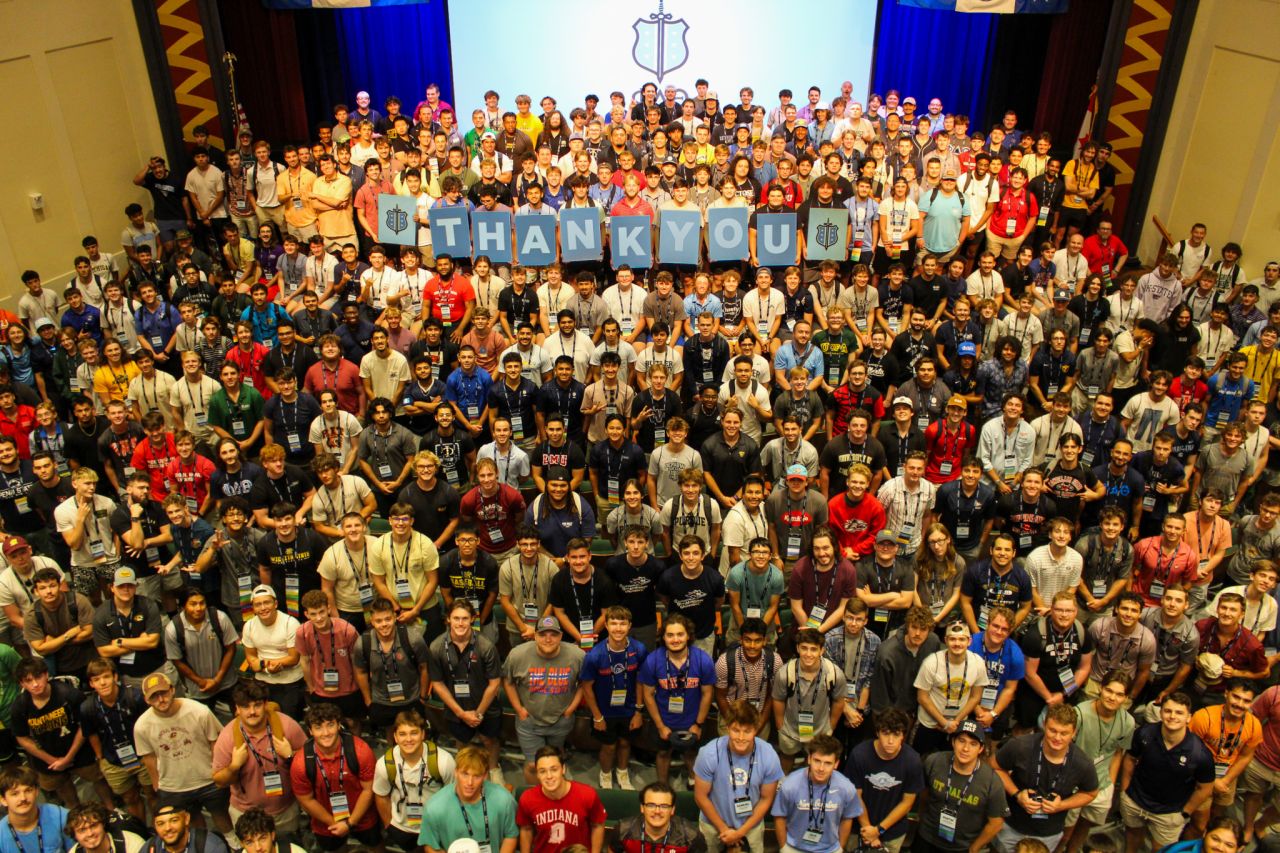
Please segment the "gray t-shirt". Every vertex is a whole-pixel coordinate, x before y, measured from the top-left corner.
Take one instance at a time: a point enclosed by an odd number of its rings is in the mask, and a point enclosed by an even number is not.
[[[575,645],[562,641],[556,654],[549,658],[541,655],[535,640],[523,643],[513,649],[504,663],[503,677],[514,685],[521,702],[529,712],[533,721],[544,725],[553,725],[560,719],[576,693],[585,652]]]
[[[220,667],[225,646],[237,643],[239,636],[230,618],[219,610],[211,608],[198,628],[192,628],[185,616],[180,616],[184,638],[185,652],[177,642],[178,618],[171,621],[164,627],[164,645],[167,659],[173,661],[181,660],[197,674],[204,678],[213,678]],[[234,665],[213,691],[205,692],[184,675],[182,681],[188,697],[202,700],[234,686],[239,678]],[[218,619],[221,638],[213,630],[210,618]]]
[[[665,445],[658,448],[650,455],[648,471],[649,476],[656,478],[656,486],[659,507],[668,500],[681,496],[678,479],[681,472],[687,468],[703,469],[702,457],[698,451],[686,445],[680,452],[674,452],[670,446]]]
[[[1235,546],[1235,551],[1227,567],[1227,573],[1232,580],[1239,584],[1248,584],[1250,580],[1249,570],[1260,560],[1277,560],[1280,556],[1280,524],[1273,524],[1269,530],[1259,530],[1256,515],[1247,515],[1235,524],[1232,533],[1232,541]],[[0,593],[0,603],[4,602]]]
[[[409,649],[405,649],[404,636],[398,626],[393,638],[391,650],[384,652],[381,642],[371,630],[362,635],[354,648],[354,667],[369,674],[371,697],[374,704],[385,705],[404,705],[415,702],[420,698],[420,667],[427,666],[430,656],[420,628],[410,626],[403,629],[407,634]],[[400,689],[394,696],[388,685],[400,684]]]
[[[826,657],[821,659],[820,672],[811,677],[802,671],[798,658],[791,661],[780,671],[775,674],[771,698],[785,703],[782,733],[793,739],[808,742],[816,734],[831,734],[831,710],[833,702],[845,696],[846,690],[846,679],[842,670]],[[812,715],[808,723],[812,725],[812,733],[807,728],[801,732],[801,714]]]
[[[1241,448],[1229,457],[1223,452],[1221,443],[1215,443],[1203,449],[1197,459],[1196,466],[1201,475],[1200,488],[1202,492],[1211,487],[1216,487],[1222,490],[1228,502],[1234,500],[1235,494],[1242,479],[1256,462]]]
[[[1181,664],[1195,666],[1200,640],[1199,634],[1193,622],[1184,615],[1171,630],[1164,627],[1162,619],[1162,609],[1156,606],[1146,608],[1141,618],[1141,622],[1156,639],[1156,651],[1152,671],[1152,678],[1167,678],[1172,676]]]
[[[999,777],[989,765],[980,761],[971,777],[962,776],[954,771],[952,751],[935,752],[924,759],[924,772],[927,794],[920,816],[919,838],[929,845],[945,851],[965,851],[978,836],[989,819],[997,817],[1007,817],[1009,813],[1005,791]],[[944,807],[956,817],[953,842],[945,842],[939,835],[939,818]],[[958,802],[958,797],[963,797],[963,804]]]

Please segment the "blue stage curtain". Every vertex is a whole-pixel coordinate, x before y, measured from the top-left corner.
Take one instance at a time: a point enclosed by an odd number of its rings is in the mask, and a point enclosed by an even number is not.
[[[990,55],[994,42],[998,16],[922,9],[899,5],[895,0],[880,0],[873,71],[872,90],[883,96],[888,89],[897,89],[903,97],[914,96],[918,103],[918,113],[924,113],[931,97],[941,98],[946,113],[961,113],[980,120],[985,111]]]
[[[371,94],[373,107],[382,113],[384,100],[389,95],[397,95],[403,103],[402,112],[410,114],[417,103],[423,99],[426,86],[433,82],[440,88],[442,99],[453,104],[450,52],[446,10],[443,0],[433,0],[425,3],[337,10],[335,24],[338,53],[343,79],[350,90],[343,96],[354,109],[355,92],[364,90]],[[463,126],[471,126],[468,118]],[[298,15],[313,14],[299,11]]]

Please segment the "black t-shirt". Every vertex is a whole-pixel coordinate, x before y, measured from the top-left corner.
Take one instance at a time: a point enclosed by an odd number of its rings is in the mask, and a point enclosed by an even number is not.
[[[1079,520],[1082,507],[1082,494],[1093,489],[1098,481],[1092,469],[1085,467],[1078,462],[1073,470],[1067,470],[1059,462],[1048,474],[1045,484],[1047,490],[1052,494],[1060,516],[1075,521]]]
[[[288,462],[300,465],[306,464],[315,457],[315,446],[309,439],[310,424],[321,415],[320,406],[314,397],[306,392],[299,392],[293,403],[286,403],[278,393],[266,401],[263,410],[263,418],[272,421],[272,436],[275,443],[284,446]]]
[[[51,531],[55,529],[54,510],[61,503],[74,495],[74,490],[71,485],[69,478],[60,478],[57,484],[52,487],[48,487],[37,481],[33,483],[28,493],[28,498],[31,506],[35,508]]]
[[[65,429],[65,452],[68,459],[74,459],[83,465],[95,470],[101,477],[105,478],[105,470],[102,459],[99,455],[98,440],[104,432],[110,429],[108,420],[103,416],[98,416],[92,431],[87,431],[75,420]]]
[[[537,409],[545,416],[558,413],[563,417],[567,435],[571,439],[579,438],[582,434],[583,420],[581,409],[585,391],[585,385],[576,379],[571,379],[568,387],[562,387],[554,377],[540,388],[537,399]]]
[[[590,460],[591,466],[596,473],[601,496],[611,500],[621,500],[622,484],[648,470],[644,451],[636,444],[624,438],[622,448],[616,448],[607,440],[601,442],[592,447]],[[610,484],[616,484],[612,490]]]
[[[139,689],[122,683],[114,705],[107,707],[95,693],[86,696],[80,706],[80,726],[86,736],[99,735],[104,755],[112,765],[122,766],[126,763],[119,759],[118,747],[122,745],[133,748],[133,730],[138,720],[148,707]]]
[[[30,533],[45,527],[46,521],[33,504],[30,494],[36,485],[30,461],[22,460],[18,462],[18,470],[12,473],[0,472],[0,517],[5,531],[20,534]]]
[[[898,384],[897,378],[900,373],[899,361],[892,351],[887,351],[882,355],[878,356],[868,349],[863,351],[861,357],[867,366],[869,384],[876,388],[883,395],[887,396],[889,388]]]
[[[137,638],[144,634],[161,634],[161,640],[154,649],[133,651],[131,660],[126,660],[127,655],[114,659],[121,675],[140,678],[160,668],[166,659],[160,607],[145,596],[135,596],[130,612],[127,616],[118,612],[113,599],[108,598],[95,612],[93,619],[93,644],[98,647],[109,645],[117,638]]]
[[[404,485],[398,496],[398,501],[408,503],[414,507],[414,530],[433,540],[437,540],[452,520],[459,517],[460,496],[451,485],[437,478],[434,488],[430,492],[422,490],[416,480]]]
[[[1024,558],[1034,549],[1048,542],[1049,521],[1058,515],[1056,501],[1049,495],[1042,493],[1035,502],[1026,502],[1020,489],[1007,495],[1002,495],[999,500],[999,516],[1004,519],[1005,530],[1013,536],[1018,556]]]
[[[725,443],[723,433],[708,438],[700,450],[704,464],[704,470],[713,476],[722,495],[731,496],[738,492],[749,474],[761,472],[760,455],[760,446],[754,439],[745,434],[740,434],[737,443],[731,448]]]
[[[720,432],[723,413],[723,409],[718,405],[710,412],[705,411],[701,403],[696,403],[686,411],[685,418],[690,425],[690,431],[687,444],[696,450],[700,451],[707,440]]]
[[[563,610],[571,623],[576,627],[583,619],[590,618],[594,623],[606,609],[619,603],[619,593],[609,576],[604,572],[594,571],[588,584],[578,584],[573,581],[568,566],[558,572],[552,580],[549,591],[548,601],[553,606]]]
[[[314,350],[310,347],[295,343],[292,353],[286,355],[280,346],[273,348],[264,358],[261,367],[263,375],[274,379],[283,368],[291,368],[298,378],[300,386],[308,370],[317,360]]]
[[[448,590],[452,595],[469,598],[478,615],[489,594],[497,595],[499,580],[499,568],[494,558],[482,550],[477,550],[474,563],[468,567],[462,564],[458,550],[454,549],[443,555],[440,562],[438,574],[440,590]],[[493,610],[498,610],[496,602],[485,625],[492,620]]]
[[[134,449],[145,439],[145,432],[137,423],[129,421],[125,423],[124,433],[117,433],[111,428],[106,429],[97,439],[97,453],[104,467],[110,465],[114,470],[122,486],[124,485],[126,465],[130,467]]]
[[[275,591],[282,610],[287,609],[290,602],[287,593],[291,584],[285,578],[297,577],[299,586],[298,599],[313,589],[320,589],[319,562],[330,544],[312,528],[299,528],[292,542],[281,542],[273,532],[269,532],[257,544],[257,555],[259,564],[267,567],[271,573],[271,584]],[[290,611],[297,618],[301,614]]]
[[[633,566],[625,554],[618,554],[608,559],[604,566],[604,571],[617,589],[619,602],[631,611],[633,627],[646,627],[656,622],[656,584],[664,569],[662,562],[652,555],[646,555],[645,561],[640,566]]]
[[[265,470],[257,479],[250,492],[249,501],[252,507],[269,509],[282,501],[290,503],[299,508],[304,501],[306,493],[314,488],[310,478],[304,469],[296,465],[286,463],[281,478],[272,480]]]
[[[1029,788],[1042,796],[1051,797],[1055,794],[1063,800],[1080,791],[1097,791],[1098,779],[1092,760],[1081,749],[1070,746],[1065,761],[1062,765],[1051,765],[1042,753],[1043,734],[1033,733],[1012,738],[997,753],[997,761],[1010,775],[1019,789]],[[1062,832],[1067,813],[1063,810],[1054,814],[1033,817],[1027,814],[1014,798],[1009,798],[1008,825],[1022,834],[1044,837],[1057,835]]]
[[[186,195],[182,178],[171,172],[161,179],[157,177],[149,171],[142,182],[151,195],[156,220],[184,221],[188,218],[183,205]]]
[[[884,446],[876,439],[868,436],[861,445],[854,446],[850,441],[849,436],[847,434],[838,436],[824,446],[820,456],[820,467],[829,471],[828,480],[828,498],[844,493],[847,487],[847,474],[854,464],[863,464],[870,468],[873,477],[887,467],[888,461]]]
[[[932,319],[938,307],[946,296],[946,284],[943,276],[937,274],[929,281],[919,274],[910,280],[911,306],[923,309],[927,317]]]
[[[636,415],[648,408],[652,410],[649,416],[642,422],[638,435],[638,443],[645,452],[652,453],[656,445],[656,429],[661,428],[665,436],[666,423],[669,418],[681,414],[680,403],[677,392],[668,389],[661,400],[656,400],[649,389],[638,393],[631,411]],[[684,363],[688,371],[688,361]]]
[[[511,330],[515,332],[519,324],[525,322],[530,322],[530,315],[533,315],[532,323],[536,328],[539,324],[538,316],[540,308],[540,302],[534,287],[526,285],[521,293],[516,292],[513,285],[509,285],[500,292],[498,299],[498,309],[507,319],[511,326]]]
[[[916,361],[925,356],[936,356],[936,339],[930,331],[924,330],[919,339],[913,338],[911,334],[905,331],[895,337],[890,352],[895,358],[898,366],[896,375],[888,374],[896,384],[902,385],[913,377]]]
[[[844,773],[858,790],[869,818],[875,826],[900,804],[904,795],[920,793],[925,787],[921,757],[911,746],[904,744],[894,758],[887,760],[881,758],[875,750],[874,743],[868,740],[857,745],[850,752],[842,768]],[[899,820],[881,836],[882,840],[891,840],[905,835],[909,825],[907,821]]]
[[[555,448],[548,442],[542,442],[536,447],[531,459],[532,468],[540,468],[544,473],[554,467],[564,468],[570,472],[584,470],[587,466],[586,458],[581,448],[575,443],[567,441],[560,446]]]
[[[419,444],[419,450],[430,450],[440,459],[439,477],[455,487],[467,482],[470,478],[467,459],[477,449],[469,434],[455,426],[451,435],[446,437],[437,430],[423,436]]]
[[[434,377],[444,383],[457,364],[458,345],[444,341],[435,345],[431,345],[421,339],[411,344],[408,360],[411,365],[417,360],[419,356],[425,355],[432,365]]]
[[[25,690],[15,699],[11,710],[12,732],[15,737],[27,737],[33,739],[43,751],[55,757],[64,756],[70,749],[80,727],[80,709],[84,695],[77,689],[62,681],[51,681],[50,686],[50,697],[43,707],[37,708],[30,694]],[[81,748],[72,764],[79,767],[92,763],[93,751]],[[28,761],[39,770],[50,772],[47,764],[34,756],[28,756]]]
[[[927,450],[923,432],[918,429],[914,417],[906,437],[900,435],[896,422],[889,420],[881,424],[877,437],[882,448],[886,464],[891,476],[898,476],[909,452]],[[873,473],[878,469],[873,468]]]
[[[1065,632],[1059,633],[1049,620],[1040,618],[1032,621],[1019,643],[1026,659],[1039,659],[1037,673],[1051,693],[1062,691],[1063,686],[1059,673],[1062,669],[1076,670],[1082,656],[1093,652],[1094,644],[1088,633],[1076,622]],[[1030,695],[1036,695],[1024,684],[1018,695],[1024,691]]]
[[[685,578],[680,565],[670,567],[659,579],[656,591],[668,601],[667,613],[681,613],[693,621],[697,638],[705,638],[711,634],[715,626],[715,617],[725,596],[725,587],[723,578],[717,570],[704,569],[696,579]]]
[[[1000,272],[1004,289],[1015,299],[1021,297],[1033,279],[1029,266],[1021,268],[1015,263],[1007,266]]]
[[[121,537],[121,556],[124,564],[134,569],[139,578],[156,574],[153,563],[162,563],[171,553],[170,546],[166,545],[152,546],[146,549],[138,557],[132,554],[122,536],[132,528],[132,521],[130,509],[127,503],[121,502],[112,513],[109,521],[112,532]],[[169,525],[170,521],[160,503],[148,497],[143,503],[143,513],[139,520],[145,538],[152,538],[158,536],[162,527]]]

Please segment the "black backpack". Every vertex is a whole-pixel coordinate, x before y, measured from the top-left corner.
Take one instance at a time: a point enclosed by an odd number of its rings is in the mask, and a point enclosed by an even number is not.
[[[186,631],[184,625],[182,612],[178,611],[172,620],[175,628],[175,639],[182,659],[186,659],[187,651],[185,636]],[[225,646],[221,625],[218,616],[221,612],[211,607],[206,613],[206,620],[211,627],[212,631],[220,646]]]
[[[304,762],[306,777],[312,782],[313,790],[319,791],[321,785],[321,780],[317,773],[317,764],[314,740],[308,740],[303,747]],[[342,732],[340,736],[344,760],[353,773],[358,773],[360,767],[357,755],[354,738],[350,733]],[[151,853],[144,850],[139,853]]]
[[[413,667],[417,667],[419,662],[411,643],[407,628],[403,625],[398,625],[396,631],[399,642]],[[371,665],[372,638],[374,633],[372,629],[363,634],[361,638],[363,656],[367,666]]]

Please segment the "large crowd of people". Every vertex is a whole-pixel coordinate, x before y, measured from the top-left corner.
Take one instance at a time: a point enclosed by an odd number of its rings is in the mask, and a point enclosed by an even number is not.
[[[1280,687],[1274,686],[1280,565],[1280,262],[1246,276],[1238,243],[1212,248],[1200,223],[1143,267],[1107,218],[1116,178],[1105,142],[1073,151],[1008,112],[991,128],[910,97],[781,91],[775,107],[743,87],[732,104],[701,79],[690,97],[653,85],[568,109],[519,94],[508,112],[496,91],[459,115],[432,85],[411,111],[396,97],[337,106],[307,145],[255,138],[247,127],[224,152],[198,128],[186,164],[153,157],[133,177],[152,205],[128,204],[120,251],[85,236],[70,285],[52,289],[31,269],[0,346],[0,800],[0,853],[208,853],[359,849],[469,853],[901,850],[929,853],[1135,853],[1144,848],[1226,853],[1274,843],[1280,790]],[[602,257],[541,265],[433,251],[432,211],[459,206],[523,217],[591,207],[602,225]],[[607,240],[611,216],[648,216],[656,233],[666,211],[747,209],[748,258],[691,264],[613,265]],[[759,215],[796,212],[795,263],[761,264]],[[811,260],[812,211],[838,211],[841,260]],[[392,245],[379,196],[412,198],[411,246]]]

